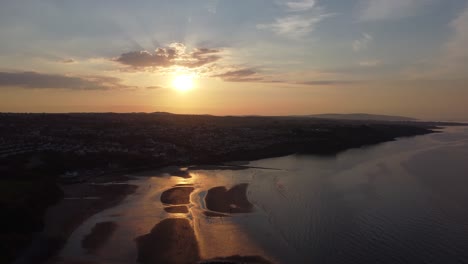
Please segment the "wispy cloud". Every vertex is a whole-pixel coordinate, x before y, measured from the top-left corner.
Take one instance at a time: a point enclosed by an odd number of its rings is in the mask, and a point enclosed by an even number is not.
[[[75,63],[76,61],[74,59],[70,58],[66,59],[63,59],[59,62],[67,64],[71,63]]]
[[[122,84],[120,79],[112,77],[102,76],[72,76],[56,74],[48,74],[33,72],[0,72],[0,87],[17,87],[33,89],[61,89],[84,90],[97,90],[118,89],[137,88],[135,87]]]
[[[256,69],[248,68],[235,68],[224,72],[213,75],[210,77],[220,77],[223,81],[232,82],[248,82],[257,83],[280,84],[294,85],[315,86],[342,85],[351,84],[357,82],[353,80],[347,80],[333,79],[333,77],[327,78],[326,73],[319,73],[315,76],[311,77],[307,80],[301,81],[296,80],[293,76],[289,76],[282,74],[266,74]]]
[[[213,75],[211,76],[214,77],[218,77],[225,81],[232,82],[255,82],[264,81],[264,77],[258,74],[255,70],[251,69],[233,69],[235,70],[230,70],[225,72]]]
[[[468,75],[468,5],[450,22],[449,27],[452,31],[451,35],[441,49],[439,53],[428,59],[423,60],[409,67],[405,70],[405,74],[411,78],[424,79],[432,79],[436,78],[451,79],[466,79]]]
[[[267,24],[261,24],[257,25],[257,29],[265,29],[270,30],[279,35],[285,36],[298,37],[302,37],[307,35],[315,29],[315,25],[328,16],[326,15],[323,15],[314,17],[294,16],[289,16],[281,18],[276,19],[275,23]]]
[[[257,24],[257,29],[272,31],[278,35],[287,37],[298,38],[306,36],[315,30],[317,24],[325,19],[334,15],[333,13],[326,13],[323,8],[316,6],[316,1],[306,0],[302,1],[286,2],[286,11],[299,13],[294,15],[287,15],[282,17],[276,18],[273,23],[263,24]]]
[[[363,21],[388,20],[397,19],[404,17],[412,16],[419,13],[426,6],[434,2],[434,0],[361,0],[360,5],[360,19]]]
[[[146,89],[153,90],[165,88],[162,86],[147,86]]]
[[[453,30],[453,35],[447,43],[445,48],[446,50],[446,58],[452,66],[459,67],[467,73],[468,63],[468,5],[461,14],[456,18],[452,21],[450,25]]]
[[[316,3],[316,1],[314,0],[305,0],[301,1],[289,1],[285,4],[287,7],[289,11],[296,12],[306,11],[311,9],[315,7]]]
[[[452,34],[443,47],[442,54],[434,64],[436,69],[431,73],[440,76],[454,78],[461,78],[466,79],[468,75],[468,5],[458,16],[453,19],[449,25],[452,30]]]
[[[218,0],[209,0],[207,3],[206,7],[208,12],[214,14],[218,13],[217,12],[217,10]]]
[[[319,86],[332,85],[347,84],[351,84],[356,82],[356,81],[338,80],[311,80],[313,81],[308,81],[297,83],[298,84],[314,86]]]
[[[366,67],[375,67],[381,65],[381,61],[379,60],[364,60],[359,62],[359,66]]]
[[[241,82],[264,83],[288,83],[287,79],[282,79],[281,76],[269,74],[265,74],[265,72],[260,69],[254,68],[248,68],[240,66],[229,66],[225,67],[218,67],[217,69],[213,69],[213,71],[210,77],[220,78],[224,81],[229,82]]]
[[[352,45],[354,51],[357,52],[361,51],[362,50],[367,49],[369,45],[373,42],[374,38],[369,34],[365,33],[363,33],[361,38],[354,41]]]

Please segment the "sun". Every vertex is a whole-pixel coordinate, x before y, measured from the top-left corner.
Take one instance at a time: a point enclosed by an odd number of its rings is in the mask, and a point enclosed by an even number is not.
[[[173,87],[177,90],[183,92],[190,90],[194,87],[194,78],[192,75],[183,74],[175,76],[172,82]]]

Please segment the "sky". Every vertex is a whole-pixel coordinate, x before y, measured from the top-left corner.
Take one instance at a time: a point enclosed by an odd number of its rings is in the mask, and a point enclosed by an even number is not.
[[[366,113],[400,115],[433,120],[468,120],[468,0],[190,0],[98,1],[46,0],[1,0],[0,5],[0,112],[163,112],[224,115],[289,115],[331,113]]]

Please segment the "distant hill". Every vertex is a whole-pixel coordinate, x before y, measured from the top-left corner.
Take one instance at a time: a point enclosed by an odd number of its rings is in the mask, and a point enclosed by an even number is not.
[[[418,119],[407,117],[399,116],[379,115],[360,113],[345,114],[341,114],[329,113],[330,114],[325,114],[307,115],[306,117],[318,118],[327,119],[351,120],[367,120],[388,121],[415,121]]]
[[[172,113],[168,112],[164,112],[158,111],[160,112],[153,112],[150,114],[159,115],[175,115]]]
[[[414,118],[400,116],[380,115],[361,113],[342,114],[334,113],[327,113],[325,114],[304,115],[284,116],[273,116],[253,115],[233,116],[231,115],[223,117],[242,117],[261,118],[277,117],[286,118],[291,117],[298,118],[296,117],[303,118],[318,118],[322,119],[345,120],[361,120],[384,121],[419,121]],[[188,114],[176,114],[168,112],[152,112],[151,114],[159,116],[183,116]],[[193,116],[221,117],[223,116],[215,116],[207,114],[198,114],[194,115],[190,114],[188,115]]]

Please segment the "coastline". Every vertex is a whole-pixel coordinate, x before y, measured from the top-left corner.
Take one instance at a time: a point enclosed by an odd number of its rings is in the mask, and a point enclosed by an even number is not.
[[[117,205],[136,190],[136,186],[126,184],[129,178],[121,175],[123,173],[112,172],[93,179],[94,182],[103,183],[113,183],[117,180],[120,184],[100,185],[87,182],[61,186],[64,191],[64,198],[56,205],[49,208],[45,217],[45,229],[34,240],[30,247],[15,263],[19,264],[32,262],[39,263],[61,263],[56,255],[76,228],[93,215],[106,209]],[[249,153],[241,153],[218,159],[211,162],[206,161],[181,169],[187,164],[179,163],[169,164],[169,166],[153,166],[134,168],[127,168],[120,170],[129,173],[133,173],[138,176],[143,176],[149,172],[167,173],[174,176],[187,177],[188,171],[197,169],[212,170],[224,169],[233,170],[240,170],[252,168],[245,165],[247,161],[284,156],[298,153],[318,155],[334,155],[345,150],[392,141],[402,137],[409,137],[433,133],[437,133],[437,131],[426,129],[415,134],[377,138],[367,138],[345,143],[334,143],[329,141],[323,144],[318,148],[311,149],[306,145],[299,146],[295,145],[287,147],[277,146],[271,149],[256,151]],[[82,199],[87,198],[100,197],[98,204],[95,199]],[[79,197],[81,199],[68,199]]]
[[[109,172],[92,179],[95,182],[111,182],[117,180],[127,181],[123,175],[131,174],[137,176],[143,176],[151,174],[155,172],[162,173],[166,173],[174,176],[187,177],[187,170],[180,170],[180,168],[209,170],[214,169],[221,169],[238,170],[247,169],[253,167],[245,165],[252,161],[298,154],[326,156],[331,156],[350,149],[364,147],[392,141],[402,138],[420,136],[435,133],[440,133],[439,130],[444,128],[435,126],[427,127],[408,126],[409,131],[405,131],[393,133],[387,133],[377,136],[374,135],[366,137],[348,139],[344,138],[312,140],[308,142],[292,143],[288,145],[282,144],[277,144],[258,149],[235,152],[222,156],[206,156],[187,161],[166,162],[155,165],[123,168]],[[399,125],[390,125],[390,127],[395,126]]]

